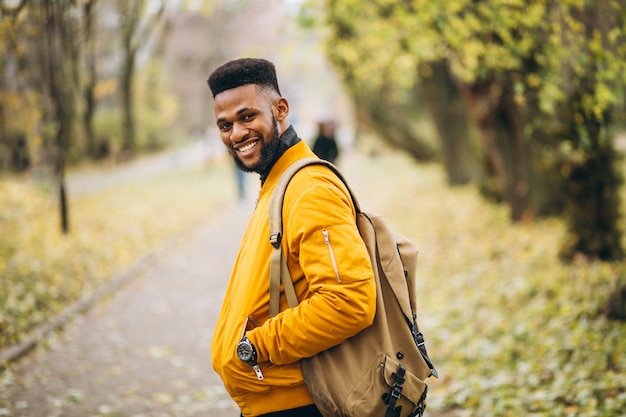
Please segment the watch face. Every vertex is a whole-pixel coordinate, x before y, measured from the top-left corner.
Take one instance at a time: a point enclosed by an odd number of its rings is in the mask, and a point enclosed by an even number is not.
[[[237,354],[240,360],[244,362],[248,362],[254,359],[254,353],[252,345],[248,342],[242,341],[237,346]]]

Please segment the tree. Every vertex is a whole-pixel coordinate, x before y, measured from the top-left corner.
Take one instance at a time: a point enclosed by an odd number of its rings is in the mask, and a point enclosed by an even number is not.
[[[426,107],[439,135],[441,158],[447,175],[448,183],[452,185],[459,185],[466,184],[474,180],[480,181],[479,170],[476,162],[479,158],[476,154],[475,146],[468,113],[466,108],[463,104],[461,96],[454,79],[445,60],[421,65],[419,70],[421,80],[418,84],[418,93],[428,105]]]
[[[87,153],[91,158],[96,159],[105,155],[100,155],[94,132],[93,121],[96,108],[96,103],[95,90],[97,83],[96,57],[97,55],[95,43],[96,30],[94,23],[96,0],[86,0],[83,5],[84,26],[83,47],[84,51],[83,55],[84,63],[84,82],[82,87],[82,91],[84,103],[84,110],[82,114],[83,132],[84,130]]]
[[[76,55],[68,35],[68,30],[72,30],[69,15],[71,5],[58,3],[51,0],[43,0],[42,9],[42,23],[44,28],[43,61],[44,74],[48,76],[45,82],[47,87],[49,108],[47,114],[50,118],[49,122],[52,127],[50,134],[51,143],[54,144],[55,168],[58,177],[61,226],[63,233],[69,233],[69,219],[65,180],[66,153],[71,143],[71,134],[75,113],[73,95],[72,80],[76,80]]]
[[[135,131],[134,98],[133,94],[137,52],[145,45],[153,31],[160,22],[165,10],[166,0],[160,0],[156,13],[147,13],[147,2],[143,0],[118,0],[118,8],[121,25],[122,59],[120,74],[120,90],[123,113],[123,140],[122,147],[124,151],[131,152],[135,150]]]
[[[112,149],[132,152],[162,145],[167,134],[161,134],[175,116],[171,97],[165,90],[163,69],[151,61],[160,41],[152,38],[155,33],[165,36],[161,23],[167,1],[99,2],[95,0],[74,0],[47,3],[43,0],[0,1],[0,170],[25,171],[33,167],[47,170],[53,165],[58,166],[79,161],[85,157],[98,158],[107,156]],[[63,164],[59,162],[60,158],[54,132],[59,122],[63,127]],[[187,2],[169,2],[169,16],[174,16],[188,7]],[[161,113],[165,106],[169,109],[167,118],[152,117]],[[145,100],[135,99],[133,93],[151,95]],[[55,94],[50,93],[50,79],[55,79]],[[120,42],[127,46],[123,52],[119,46]],[[55,65],[55,70],[50,74],[49,65]],[[136,59],[140,51],[142,60]],[[152,88],[143,86],[151,82]]]
[[[617,194],[620,179],[616,169],[611,133],[611,115],[624,99],[623,89],[626,70],[625,34],[619,3],[606,1],[506,0],[453,0],[443,4],[427,0],[395,1],[380,0],[366,3],[350,0],[328,0],[327,5],[327,21],[331,29],[328,44],[329,57],[355,90],[383,84],[411,87],[417,78],[427,83],[430,79],[418,70],[426,64],[443,62],[447,65],[482,143],[485,157],[484,177],[497,180],[484,182],[492,194],[510,206],[512,220],[517,221],[530,214],[552,209],[567,209],[570,237],[564,244],[563,255],[568,258],[578,252],[603,259],[618,259],[623,253],[619,237]],[[580,180],[594,170],[601,169],[588,183]],[[449,114],[449,124],[458,122],[454,114]],[[592,186],[595,192],[579,192]]]
[[[32,160],[28,138],[33,133],[30,129],[39,115],[38,111],[33,111],[32,100],[35,92],[24,83],[21,69],[27,55],[26,51],[21,47],[17,34],[21,32],[23,28],[28,26],[24,11],[26,0],[22,0],[12,7],[0,2],[0,168],[9,169],[20,172],[30,168]]]
[[[11,9],[2,3],[3,29],[7,29],[2,35],[7,47],[1,67],[2,75],[0,85],[0,116],[2,123],[0,142],[7,144],[12,156],[12,169],[29,168],[31,151],[40,151],[52,159],[59,193],[61,228],[64,233],[69,232],[69,220],[64,176],[66,155],[72,144],[72,126],[74,117],[73,82],[76,78],[75,54],[69,41],[74,26],[69,11],[73,5],[67,3],[59,4],[46,0],[28,2],[23,0]],[[15,163],[15,155],[21,155],[20,160],[28,156],[28,163],[19,168]],[[29,105],[40,110],[34,112]],[[4,102],[14,105],[5,107]]]

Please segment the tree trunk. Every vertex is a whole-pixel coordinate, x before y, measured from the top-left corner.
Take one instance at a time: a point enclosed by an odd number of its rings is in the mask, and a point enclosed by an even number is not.
[[[131,50],[126,50],[121,75],[121,89],[122,99],[123,121],[123,137],[122,150],[127,153],[132,153],[135,149],[135,123],[133,103],[133,87],[135,59],[135,52]]]
[[[411,103],[402,104],[395,100],[391,87],[382,86],[377,97],[371,95],[354,92],[356,98],[355,102],[357,109],[363,118],[384,141],[406,152],[419,162],[429,162],[434,160],[436,155],[436,149],[425,140],[416,130],[412,128],[413,118],[418,116],[418,106],[416,96]]]
[[[133,101],[133,84],[135,64],[135,58],[138,46],[138,42],[135,38],[140,22],[141,14],[144,4],[144,0],[118,0],[119,12],[121,16],[121,32],[122,52],[123,56],[120,71],[120,94],[122,110],[122,153],[129,155],[135,150],[135,131]]]
[[[605,108],[603,113],[599,115],[592,111],[589,101],[595,98],[600,80],[596,79],[597,60],[603,61],[591,47],[587,52],[589,59],[584,77],[573,78],[572,83],[575,87],[566,103],[562,106],[560,118],[566,123],[564,131],[568,134],[563,139],[571,142],[575,151],[570,153],[561,171],[565,173],[566,182],[568,234],[560,252],[561,258],[570,259],[579,253],[587,256],[603,260],[619,260],[624,258],[620,225],[620,193],[623,182],[622,172],[617,167],[618,156],[609,132],[611,108]],[[620,27],[624,22],[622,18],[613,26],[609,15],[611,11],[606,5],[600,4],[596,7],[588,7],[580,11],[580,18],[585,24],[586,36],[591,37],[600,34],[606,39],[614,27]]]
[[[510,192],[511,198],[511,216],[514,221],[522,220],[530,212],[528,196],[527,167],[527,143],[524,133],[524,125],[525,121],[522,111],[515,103],[510,83],[507,82],[501,102],[501,111],[506,121],[508,137],[504,141],[503,146],[508,148],[510,156],[511,188]]]
[[[510,198],[507,198],[507,193],[510,187],[510,179],[502,149],[498,145],[498,139],[501,129],[497,125],[497,119],[498,104],[500,100],[501,89],[495,82],[487,81],[470,85],[459,80],[459,87],[471,117],[477,129],[484,146],[486,159],[484,169],[486,177],[482,185],[483,192],[498,201],[510,202]]]
[[[472,148],[470,136],[471,130],[466,109],[457,86],[453,79],[445,62],[430,63],[422,72],[426,72],[426,75],[417,88],[421,95],[425,99],[429,112],[437,130],[441,146],[441,154],[449,185],[460,185],[468,183],[476,177],[479,169],[474,169],[478,158]]]
[[[62,66],[62,56],[63,50],[61,46],[62,38],[60,31],[60,20],[63,16],[63,10],[51,0],[44,0],[46,50],[48,81],[48,90],[52,106],[52,112],[55,128],[54,142],[56,146],[56,171],[58,176],[61,229],[64,234],[69,233],[69,220],[67,199],[65,183],[65,152],[67,144],[66,137],[69,133],[70,118],[65,105],[66,96],[61,79],[63,75]]]
[[[83,129],[85,136],[87,152],[90,158],[97,159],[104,155],[99,155],[99,150],[97,145],[94,131],[93,122],[96,107],[95,90],[97,77],[96,72],[95,38],[95,33],[93,25],[94,7],[97,0],[90,0],[85,3],[83,8],[85,21],[84,28],[85,81],[83,89],[83,95],[85,108],[83,114]]]
[[[585,126],[592,147],[583,151],[568,159],[562,167],[562,172],[566,172],[566,181],[565,188],[568,201],[566,212],[568,231],[560,252],[561,257],[568,260],[579,254],[603,260],[618,260],[624,257],[619,226],[620,214],[619,210],[620,198],[620,190],[623,180],[616,167],[618,156],[611,143],[606,137],[607,133],[601,124],[587,119]]]
[[[503,201],[509,206],[511,220],[515,222],[522,220],[528,211],[528,190],[526,170],[526,147],[523,129],[523,118],[513,101],[513,97],[506,79],[489,79],[468,84],[459,81],[460,88],[473,121],[484,144],[487,159],[485,170],[487,176],[482,186],[483,193],[499,201]]]
[[[143,15],[146,9],[146,0],[118,0],[118,6],[122,19],[122,45],[124,54],[120,76],[121,80],[121,97],[123,112],[123,140],[122,147],[124,152],[131,153],[136,149],[136,130],[134,110],[134,84],[136,57],[139,47],[145,43],[151,34],[158,26],[164,14],[166,1],[160,0],[158,10],[147,17]]]

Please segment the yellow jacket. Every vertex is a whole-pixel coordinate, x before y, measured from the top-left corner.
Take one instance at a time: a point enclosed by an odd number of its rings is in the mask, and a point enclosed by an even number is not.
[[[300,304],[290,310],[281,292],[280,314],[269,320],[269,266],[272,247],[269,241],[268,208],[270,198],[279,177],[289,165],[297,159],[316,156],[302,140],[287,150],[274,165],[262,186],[256,207],[250,219],[237,256],[212,341],[212,366],[221,377],[228,392],[239,405],[244,416],[253,416],[313,404],[304,384],[300,368],[300,360],[336,345],[371,324],[375,313],[375,285],[369,257],[355,225],[355,209],[345,185],[328,169],[320,166],[307,167],[297,173],[287,188],[283,208],[283,232],[282,246]],[[247,337],[255,345],[264,379],[259,382],[253,369],[238,359],[235,348],[241,338],[245,321],[251,315],[257,327],[247,332]]]

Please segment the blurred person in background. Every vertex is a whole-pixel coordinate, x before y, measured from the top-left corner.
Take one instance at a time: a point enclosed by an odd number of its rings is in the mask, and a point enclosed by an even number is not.
[[[245,188],[245,172],[242,170],[236,165],[235,166],[235,171],[237,186],[238,200],[241,201],[245,200],[246,195]]]
[[[339,151],[335,135],[335,123],[332,121],[324,121],[318,123],[318,134],[314,142],[313,151],[317,156],[330,162],[335,163],[339,155]]]

